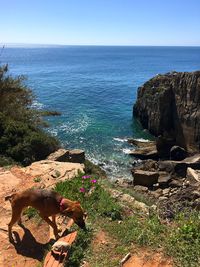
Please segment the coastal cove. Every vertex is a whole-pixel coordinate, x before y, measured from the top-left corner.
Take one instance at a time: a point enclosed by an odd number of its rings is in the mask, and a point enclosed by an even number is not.
[[[31,48],[9,48],[5,47],[1,54],[0,61],[3,64],[8,63],[10,70],[13,75],[19,75],[24,74],[28,78],[27,83],[33,90],[37,98],[35,105],[38,108],[52,109],[62,113],[62,115],[48,119],[50,124],[48,131],[59,138],[65,148],[80,148],[86,150],[86,156],[94,162],[101,165],[111,177],[131,176],[129,169],[133,160],[125,153],[130,147],[126,141],[128,137],[150,139],[150,135],[141,128],[137,122],[132,119],[132,108],[137,96],[137,88],[154,76],[159,73],[165,73],[171,71],[194,71],[200,69],[200,47],[133,47],[61,46],[59,47]]]

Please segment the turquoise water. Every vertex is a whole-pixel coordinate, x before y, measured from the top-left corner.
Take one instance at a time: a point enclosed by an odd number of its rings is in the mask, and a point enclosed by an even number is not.
[[[171,71],[191,71],[200,70],[200,47],[133,47],[79,46],[63,46],[65,47],[21,48],[5,48],[0,57],[1,63],[9,63],[11,73],[15,75],[22,74],[27,75],[28,79],[27,83],[33,90],[38,98],[34,105],[38,108],[53,109],[61,112],[63,116],[57,117],[49,118],[50,127],[48,130],[60,139],[64,147],[69,148],[81,148],[85,149],[87,157],[100,164],[108,173],[112,177],[122,177],[130,175],[130,169],[132,160],[126,153],[130,148],[126,141],[127,137],[143,138],[147,139],[149,137],[132,118],[132,107],[137,95],[137,88],[150,78],[159,73],[165,73]]]

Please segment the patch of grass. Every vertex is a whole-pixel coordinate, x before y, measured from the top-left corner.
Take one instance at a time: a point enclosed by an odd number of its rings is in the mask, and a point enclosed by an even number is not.
[[[90,245],[93,233],[92,229],[88,228],[87,227],[87,231],[80,230],[78,233],[78,236],[76,241],[72,246],[70,250],[70,254],[68,259],[65,264],[65,266],[75,267],[79,267],[80,265],[80,263],[83,259],[87,252],[87,250]]]
[[[56,178],[60,177],[61,175],[60,171],[56,170],[55,169],[55,174]]]
[[[86,211],[87,211],[89,216],[91,220],[96,220],[97,217],[108,217],[114,220],[117,219],[121,219],[121,214],[122,208],[101,185],[101,181],[95,176],[79,174],[77,177],[67,181],[58,183],[55,188],[55,190],[65,197],[74,200],[78,200]],[[89,177],[85,179],[82,177]]]
[[[170,234],[166,240],[165,247],[168,254],[174,258],[177,266],[186,267],[200,266],[200,213],[196,211],[192,211],[178,214],[175,220],[176,227],[172,227]]]
[[[166,227],[160,223],[156,215],[151,216],[153,217],[145,218],[140,217],[137,215],[133,215],[128,218],[125,218],[121,224],[119,224],[116,222],[105,223],[105,228],[110,234],[111,235],[115,237],[119,240],[121,245],[129,246],[134,243],[140,246],[150,246],[154,248],[162,247],[161,246],[162,242],[163,242],[166,231]]]
[[[38,212],[35,208],[31,207],[29,207],[22,213],[25,215],[30,219],[37,216],[39,217]]]
[[[101,185],[101,181],[96,176],[88,175],[84,175],[80,173],[79,175],[71,180],[66,180],[68,181],[58,183],[54,189],[63,196],[73,200],[79,200],[82,206],[88,213],[89,222],[95,225],[103,219],[101,218],[106,218],[111,221],[121,219],[121,214],[122,208],[110,195]],[[72,247],[68,264],[73,267],[79,266],[82,259],[86,256],[90,246],[91,239],[93,234],[93,230],[87,227],[87,231],[85,232],[79,229],[78,235],[78,239],[76,243]]]
[[[120,190],[124,193],[128,194],[135,198],[137,201],[142,202],[149,206],[153,205],[154,203],[155,205],[155,200],[154,202],[152,198],[151,200],[148,196],[144,196],[146,195],[136,191],[134,191],[134,189],[130,187],[126,187],[128,188],[120,188]],[[116,189],[116,186],[115,187]]]
[[[34,182],[39,182],[43,179],[40,177],[35,177],[34,180]]]

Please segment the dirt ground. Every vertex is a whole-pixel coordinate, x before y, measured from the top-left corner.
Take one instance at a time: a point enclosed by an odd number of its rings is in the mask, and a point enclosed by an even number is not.
[[[29,188],[35,185],[34,178],[29,175],[25,174],[17,167],[15,167],[10,170],[6,171],[0,168],[0,219],[1,217],[0,224],[0,267],[16,267],[37,266],[43,258],[46,249],[48,245],[49,237],[49,227],[46,223],[42,222],[38,225],[34,220],[30,220],[24,221],[25,218],[22,219],[24,226],[23,228],[17,225],[14,226],[13,229],[15,236],[18,241],[16,245],[11,244],[8,239],[7,224],[9,223],[11,216],[11,207],[9,201],[5,202],[5,196],[26,188]]]
[[[123,266],[124,267],[172,267],[171,261],[166,259],[162,256],[163,255],[158,253],[154,253],[146,252],[142,253],[142,251],[139,252],[139,253],[132,256]]]
[[[118,266],[128,267],[172,267],[173,265],[170,259],[166,259],[162,254],[163,253],[156,253],[152,251],[148,251],[144,249],[139,248],[141,249],[134,248],[131,252],[131,257],[125,262],[124,262],[122,266],[120,264],[120,260]],[[104,230],[99,230],[96,234],[92,242],[93,250],[96,253],[101,253],[101,251],[104,251],[103,247],[107,247],[108,251],[110,246],[110,245],[114,243]],[[87,262],[83,263],[83,267],[93,267],[92,265]],[[118,255],[111,254],[111,258],[115,257],[117,260],[118,256]],[[106,266],[104,267],[108,267],[110,266]]]

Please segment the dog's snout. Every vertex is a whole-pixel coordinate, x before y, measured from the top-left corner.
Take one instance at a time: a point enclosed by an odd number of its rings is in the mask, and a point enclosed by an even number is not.
[[[86,228],[85,222],[83,221],[80,221],[78,222],[75,223],[82,229],[85,230]]]

